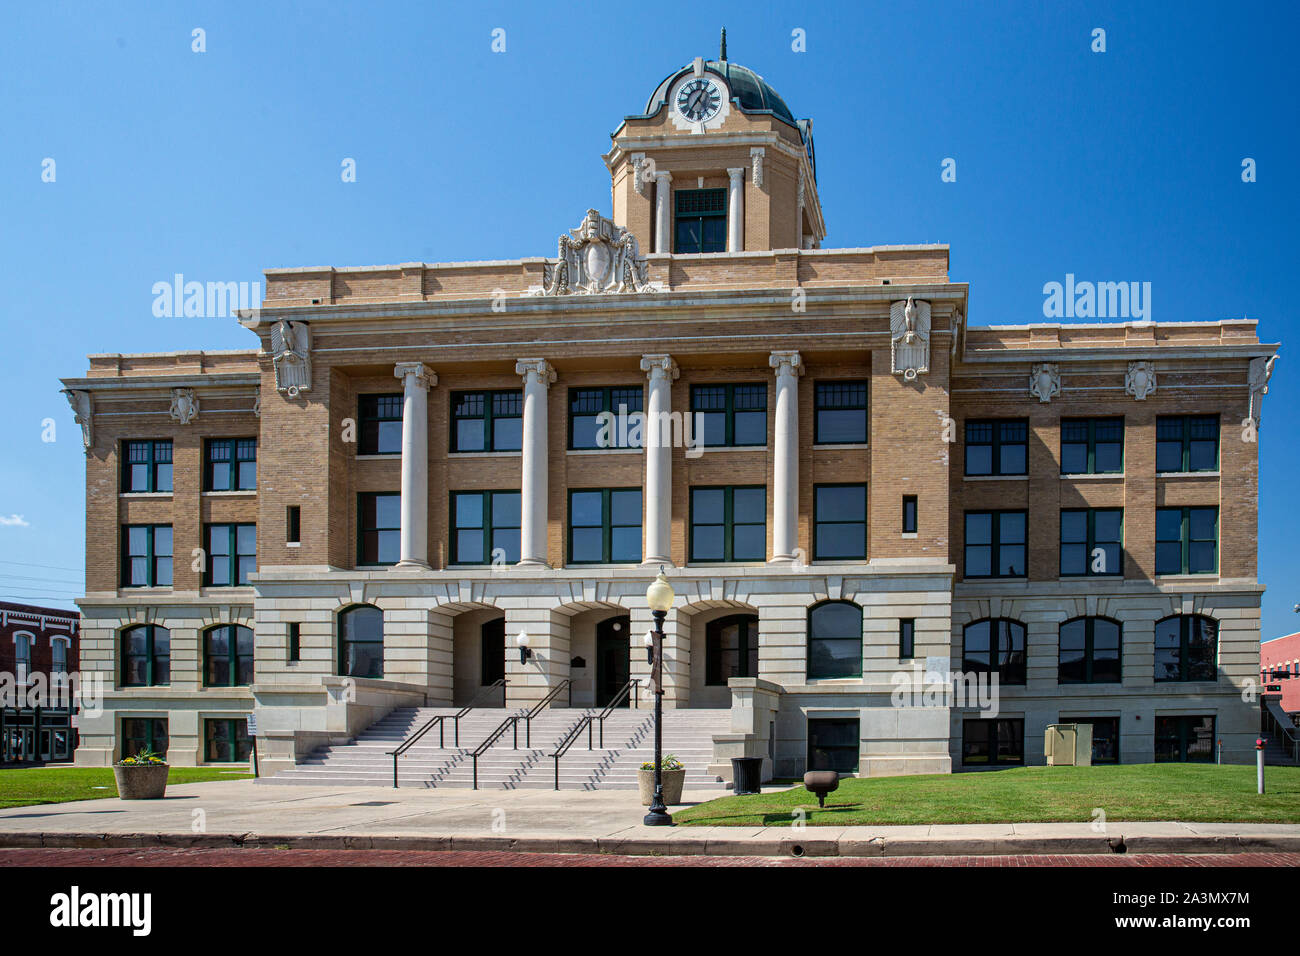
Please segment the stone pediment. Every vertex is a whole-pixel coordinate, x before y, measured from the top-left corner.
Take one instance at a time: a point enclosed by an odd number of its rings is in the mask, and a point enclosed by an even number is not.
[[[660,284],[647,281],[646,260],[641,256],[636,238],[631,232],[600,215],[597,210],[589,209],[580,225],[559,237],[557,261],[546,265],[543,284],[530,289],[528,295],[551,296],[586,294],[642,293],[662,291]]]

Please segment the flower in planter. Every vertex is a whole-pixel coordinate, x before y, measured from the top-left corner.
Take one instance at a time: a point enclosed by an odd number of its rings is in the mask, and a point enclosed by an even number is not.
[[[684,770],[684,765],[673,755],[669,754],[664,756],[662,763],[662,770],[667,771]],[[645,761],[641,766],[641,770],[653,771],[655,767],[654,761]]]
[[[167,765],[165,759],[157,753],[146,749],[139,752],[134,756],[124,757],[117,766],[130,767],[157,766]]]

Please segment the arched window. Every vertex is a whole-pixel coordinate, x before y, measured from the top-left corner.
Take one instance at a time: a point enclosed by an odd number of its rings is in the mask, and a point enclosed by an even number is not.
[[[204,686],[247,686],[254,682],[254,631],[243,625],[220,625],[204,631]]]
[[[963,670],[968,673],[998,673],[1000,683],[1023,685],[1026,681],[1026,628],[1020,622],[1003,618],[990,618],[976,621],[966,625],[963,632]]]
[[[369,605],[357,605],[339,614],[340,676],[369,678],[381,678],[383,674],[383,615],[379,608]]]
[[[725,686],[731,677],[758,677],[758,619],[756,615],[739,614],[712,620],[706,626],[706,686]]]
[[[1118,622],[1103,617],[1080,617],[1062,623],[1059,630],[1059,656],[1058,683],[1117,683],[1121,681],[1122,627]]]
[[[35,638],[32,633],[20,631],[13,635],[15,662],[15,675],[17,683],[25,684],[30,680],[32,671],[32,657]]]
[[[808,617],[808,644],[807,675],[810,679],[860,677],[862,672],[863,620],[861,607],[849,601],[826,601],[811,607]]]
[[[121,680],[122,686],[164,686],[170,684],[170,634],[167,628],[156,625],[137,625],[121,631],[122,676]]]
[[[68,674],[68,654],[71,640],[69,637],[53,636],[51,640],[51,675]]]
[[[1217,645],[1218,623],[1214,619],[1201,615],[1176,615],[1157,621],[1155,632],[1155,662],[1154,681],[1159,682],[1192,681],[1213,681],[1217,679]]]

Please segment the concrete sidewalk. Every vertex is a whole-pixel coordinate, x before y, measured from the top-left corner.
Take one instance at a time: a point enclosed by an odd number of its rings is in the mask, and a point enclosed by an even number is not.
[[[826,827],[645,827],[639,823],[644,813],[635,791],[433,790],[348,787],[271,787],[240,780],[170,786],[163,801],[124,801],[114,798],[0,810],[0,847],[267,846],[349,849],[494,850],[640,855],[871,856],[1156,853],[1186,854],[1300,851],[1300,824],[1112,822],[1100,833],[1089,822],[1071,823]],[[687,805],[716,797],[716,793],[685,794]]]

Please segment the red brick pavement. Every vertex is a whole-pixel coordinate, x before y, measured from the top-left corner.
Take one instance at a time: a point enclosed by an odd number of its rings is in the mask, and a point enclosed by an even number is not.
[[[805,867],[809,866],[888,867],[1184,867],[1300,867],[1300,853],[1252,853],[1201,855],[1141,854],[878,858],[854,857],[786,858],[782,857],[626,856],[607,854],[549,854],[513,852],[279,849],[264,848],[198,849],[173,848],[25,849],[0,849],[0,866],[59,867],[139,867],[162,866],[207,867],[283,866],[322,867],[352,866],[485,867],[635,867],[639,866],[736,867]]]

